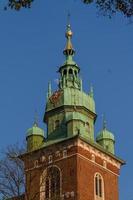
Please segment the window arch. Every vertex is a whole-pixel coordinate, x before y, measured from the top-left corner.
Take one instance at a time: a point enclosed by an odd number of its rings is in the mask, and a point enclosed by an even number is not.
[[[60,197],[60,190],[61,186],[60,183],[61,185],[60,176],[60,171],[57,167],[53,166],[55,167],[51,167],[47,169],[47,171],[45,181],[45,198],[46,200],[53,199],[59,199]]]
[[[73,71],[70,67],[69,72],[69,74],[73,74]]]
[[[98,173],[96,173],[94,179],[94,185],[95,191],[94,189],[95,193],[95,200],[104,200],[104,186],[103,177]]]
[[[75,72],[75,76],[77,76],[77,71],[75,69],[74,74]]]
[[[66,75],[67,73],[67,71],[68,70],[64,69],[63,74]]]

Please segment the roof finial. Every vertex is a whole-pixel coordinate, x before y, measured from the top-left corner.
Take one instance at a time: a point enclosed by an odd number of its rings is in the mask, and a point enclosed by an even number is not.
[[[51,82],[48,82],[48,97],[50,97],[52,93],[51,84]]]
[[[90,90],[90,97],[94,98],[92,97],[94,97],[94,93],[93,86],[91,83]]]
[[[65,35],[67,39],[66,46],[63,52],[64,54],[64,55],[68,56],[72,55],[70,56],[74,55],[75,52],[72,45],[71,40],[73,34],[71,30],[70,19],[70,14],[68,11],[67,22],[67,27],[66,34]]]
[[[38,128],[38,115],[37,110],[35,110],[34,119],[34,126],[37,126]]]
[[[105,114],[102,115],[103,121],[103,129],[104,131],[107,127],[107,124],[105,116]]]
[[[68,10],[67,21],[67,26],[70,25],[70,16],[71,16],[69,11]]]

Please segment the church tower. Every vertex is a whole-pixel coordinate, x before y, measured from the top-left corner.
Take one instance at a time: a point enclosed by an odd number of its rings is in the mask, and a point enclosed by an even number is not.
[[[57,91],[52,91],[50,82],[48,85],[48,89],[46,107],[43,120],[47,127],[47,132],[45,135],[43,130],[39,127],[38,123],[34,123],[32,128],[28,129],[26,138],[27,140],[27,153],[21,156],[21,157],[25,164],[26,186],[25,199],[28,200],[118,200],[118,179],[121,165],[123,165],[124,161],[115,155],[114,147],[115,141],[114,136],[111,132],[107,130],[106,122],[104,121],[102,130],[97,135],[96,140],[94,137],[94,127],[96,119],[95,103],[93,94],[93,90],[91,87],[89,95],[85,93],[82,88],[82,80],[80,77],[80,68],[74,60],[75,51],[72,44],[72,37],[73,35],[70,24],[68,24],[65,36],[66,36],[66,45],[64,50],[65,60],[64,64],[59,69],[59,82]]]

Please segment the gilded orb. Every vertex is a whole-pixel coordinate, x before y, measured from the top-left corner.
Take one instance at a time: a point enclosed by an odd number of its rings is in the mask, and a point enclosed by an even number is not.
[[[66,32],[66,37],[72,37],[73,34],[71,30],[70,30]]]

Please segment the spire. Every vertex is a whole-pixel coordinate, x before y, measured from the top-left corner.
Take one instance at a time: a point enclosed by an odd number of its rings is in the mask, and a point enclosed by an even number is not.
[[[63,52],[65,54],[63,55],[70,56],[71,55],[72,57],[75,53],[75,49],[74,51],[73,46],[71,40],[73,34],[71,28],[70,21],[69,23],[70,19],[69,21],[70,15],[71,14],[68,14],[68,18],[67,27],[66,34],[65,35],[67,39],[66,46]]]
[[[106,130],[107,126],[107,122],[105,117],[105,113],[103,116],[103,130]]]
[[[90,87],[90,97],[94,98],[92,97],[94,97],[94,92],[92,84]]]
[[[34,126],[38,127],[38,114],[36,110],[35,109],[34,121],[33,126]]]
[[[51,86],[51,82],[49,82],[48,85],[48,98],[51,96],[52,92]]]

